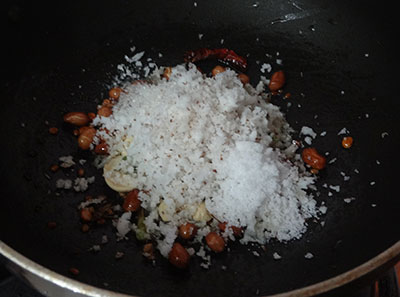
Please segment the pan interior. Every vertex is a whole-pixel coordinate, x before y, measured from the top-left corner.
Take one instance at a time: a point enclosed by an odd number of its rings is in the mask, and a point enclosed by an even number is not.
[[[387,30],[391,25],[390,19],[380,20],[382,10],[367,4],[363,13],[356,9],[356,3],[320,1],[286,2],[275,1],[261,2],[242,1],[234,5],[230,1],[188,2],[149,1],[134,4],[126,1],[96,1],[96,9],[87,1],[57,5],[48,1],[35,5],[21,1],[8,6],[8,59],[4,68],[0,127],[3,139],[3,158],[1,164],[1,196],[3,200],[0,232],[2,240],[31,259],[66,276],[70,267],[80,268],[77,279],[96,286],[131,294],[150,296],[227,296],[245,296],[278,293],[305,286],[342,273],[370,259],[396,242],[400,235],[395,221],[399,211],[396,183],[397,179],[398,121],[396,49]],[[336,160],[320,173],[318,202],[324,201],[329,210],[319,222],[309,221],[309,231],[299,240],[286,243],[270,242],[266,251],[255,245],[242,246],[232,243],[229,252],[214,257],[210,269],[204,270],[194,258],[188,271],[176,271],[160,256],[154,266],[141,255],[141,246],[132,238],[116,243],[114,230],[110,223],[85,233],[80,232],[79,215],[76,208],[86,194],[104,194],[114,199],[120,199],[102,182],[101,173],[90,166],[91,154],[78,150],[70,129],[62,121],[62,114],[74,110],[92,112],[104,98],[120,64],[133,46],[160,65],[175,65],[182,62],[183,52],[201,47],[226,47],[248,56],[250,76],[254,85],[259,80],[261,63],[271,63],[275,69],[282,67],[288,76],[287,91],[292,94],[290,99],[275,98],[273,102],[281,107],[292,127],[299,132],[302,126],[310,126],[319,134],[326,131],[326,136],[317,137],[312,144],[322,151],[329,152],[328,160]],[[48,168],[64,155],[72,155],[77,159],[89,159],[84,167],[87,174],[96,176],[96,184],[83,194],[55,191],[55,180],[73,172],[51,173]],[[337,133],[345,127],[356,140],[350,151],[340,146],[342,136]],[[104,234],[110,239],[97,254],[87,250],[100,242]],[[57,136],[48,135],[49,125],[60,128]],[[53,231],[46,226],[50,220],[58,223]],[[126,256],[119,260],[114,259],[117,250]],[[340,185],[340,193],[330,189],[329,185]],[[272,258],[274,251],[283,256],[279,261]],[[303,256],[309,252],[315,256],[312,260]],[[350,204],[343,199],[355,197]],[[276,64],[280,58],[284,65]],[[346,182],[343,175],[351,177]]]

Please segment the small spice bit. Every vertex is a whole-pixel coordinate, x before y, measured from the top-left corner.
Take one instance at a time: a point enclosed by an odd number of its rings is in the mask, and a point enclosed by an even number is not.
[[[50,169],[53,173],[54,172],[58,171],[59,167],[59,165],[55,164],[53,165],[51,165]]]
[[[345,136],[347,137],[343,137],[342,142],[342,147],[347,149],[351,147],[352,147],[353,143],[353,138],[349,136]]]
[[[102,225],[106,223],[104,222],[106,222],[104,218],[101,218],[99,219],[95,222],[99,225]]]
[[[275,92],[281,89],[285,83],[285,75],[283,71],[278,71],[274,73],[273,73],[270,80],[269,87],[270,91]]]
[[[220,235],[215,232],[209,232],[205,238],[207,244],[210,249],[217,253],[222,252],[225,248],[225,243],[224,239]]]
[[[195,236],[197,232],[197,228],[195,224],[191,223],[185,223],[179,227],[179,236],[184,239],[189,240],[187,239],[191,239]]]
[[[121,88],[116,87],[109,90],[109,97],[114,100],[118,100],[120,96],[121,92]]]
[[[88,115],[88,116],[91,121],[96,117],[96,114],[92,112],[90,112],[86,114]]]
[[[124,255],[124,253],[122,252],[117,251],[114,257],[116,258],[114,259],[121,259]]]
[[[82,112],[72,112],[65,114],[63,118],[65,122],[69,123],[76,126],[84,126],[88,124],[90,120],[87,114],[86,114]]]
[[[178,268],[183,269],[187,267],[190,259],[190,256],[186,249],[179,243],[175,242],[172,247],[171,251],[170,251],[168,256],[169,262],[173,265]]]
[[[69,270],[70,273],[74,275],[79,275],[80,271],[76,268],[75,267],[71,267]]]
[[[47,223],[47,227],[50,229],[53,229],[57,227],[57,223],[53,221],[51,221]]]
[[[164,69],[163,76],[166,80],[169,80],[170,77],[172,72],[172,67],[167,67]]]
[[[85,173],[85,170],[83,168],[79,168],[77,174],[79,175],[77,176],[83,177]]]
[[[83,224],[81,227],[81,231],[85,233],[89,231],[90,227],[88,224]]]
[[[86,195],[84,199],[85,201],[89,201],[93,200],[93,196],[91,195]]]
[[[283,98],[284,99],[289,99],[291,97],[291,93],[286,93]]]
[[[140,207],[141,206],[141,202],[138,197],[139,193],[139,191],[138,189],[134,189],[126,195],[125,199],[124,197],[123,209],[128,212],[133,212],[137,211]]]
[[[58,128],[56,127],[53,127],[49,128],[49,133],[53,135],[56,135],[58,132]]]
[[[326,162],[326,158],[319,154],[315,148],[305,148],[302,153],[302,158],[304,162],[313,168],[319,170],[325,168]]]
[[[80,130],[78,129],[74,129],[73,132],[74,137],[75,136],[79,136],[80,132]]]
[[[143,257],[144,255],[147,259],[151,260],[154,260],[155,258],[154,252],[154,248],[152,243],[146,243],[143,247]]]

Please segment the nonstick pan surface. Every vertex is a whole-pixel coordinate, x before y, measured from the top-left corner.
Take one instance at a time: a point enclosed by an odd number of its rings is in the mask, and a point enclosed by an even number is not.
[[[94,286],[134,295],[153,296],[246,296],[275,294],[307,286],[331,278],[362,264],[395,244],[399,239],[398,219],[399,209],[397,179],[399,137],[398,133],[399,121],[397,54],[398,46],[393,41],[396,32],[390,8],[364,2],[330,1],[216,1],[197,2],[181,1],[150,1],[142,2],[120,1],[81,1],[77,3],[32,2],[7,2],[6,60],[2,69],[2,83],[1,134],[3,138],[1,170],[1,194],[0,239],[30,259],[54,271]],[[333,160],[321,174],[317,185],[321,194],[315,198],[327,206],[328,212],[318,221],[310,221],[308,230],[301,239],[286,243],[270,242],[265,251],[256,245],[230,245],[230,252],[214,256],[209,270],[200,267],[198,258],[193,260],[187,271],[177,271],[159,256],[154,266],[141,255],[141,246],[133,239],[116,242],[114,228],[108,223],[87,233],[81,233],[77,206],[87,194],[104,194],[117,202],[118,196],[106,186],[97,170],[90,163],[94,156],[78,149],[70,128],[61,122],[63,114],[70,111],[93,111],[104,98],[120,64],[133,46],[160,65],[175,65],[183,62],[184,51],[204,47],[226,47],[248,57],[249,65],[248,73],[254,85],[258,82],[261,65],[268,62],[276,69],[283,69],[288,77],[285,90],[293,95],[287,101],[278,96],[272,102],[282,107],[290,124],[298,133],[302,126],[310,126],[318,133],[327,133],[314,139],[313,146],[328,153],[328,160]],[[73,155],[75,159],[88,159],[84,166],[87,174],[96,176],[96,183],[85,194],[55,190],[55,180],[73,172],[63,171],[52,174],[48,168],[64,155]],[[345,127],[355,139],[354,146],[348,151],[340,146],[342,136],[337,133]],[[100,242],[103,235],[107,235],[109,241],[97,254],[87,250]],[[58,136],[48,135],[49,126],[59,127]],[[72,266],[80,269],[79,275],[73,277],[68,271]],[[57,228],[49,230],[48,221],[57,221]],[[116,251],[125,253],[123,259],[115,260]],[[329,185],[340,186],[340,192],[330,189]],[[275,252],[283,257],[279,260],[272,258]],[[314,257],[310,260],[303,256],[311,252]],[[344,202],[345,198],[356,198],[349,203]],[[343,175],[351,177],[346,182]]]

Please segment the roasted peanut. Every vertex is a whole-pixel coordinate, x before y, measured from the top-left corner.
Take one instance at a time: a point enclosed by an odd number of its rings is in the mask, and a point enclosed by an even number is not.
[[[349,136],[345,137],[343,137],[342,142],[342,143],[343,148],[347,148],[346,149],[351,147],[353,143],[353,138]]]
[[[243,84],[244,85],[249,83],[250,81],[250,80],[249,76],[245,75],[247,74],[241,73],[238,76],[238,77]]]
[[[274,73],[273,73],[270,80],[269,87],[270,91],[275,92],[282,88],[285,83],[285,75],[283,71],[278,71]]]
[[[78,138],[78,144],[80,148],[84,150],[88,150],[90,147],[90,145],[93,141],[96,131],[93,127],[88,127],[84,129],[83,128],[80,132],[80,134]]]
[[[226,69],[223,67],[219,65],[215,66],[212,70],[212,76],[216,76],[216,75],[225,71]]]
[[[207,244],[210,249],[217,253],[222,252],[225,248],[225,242],[223,238],[218,234],[215,232],[209,232],[205,238]]]
[[[233,234],[235,237],[239,237],[242,236],[243,232],[243,229],[240,227],[232,226],[228,227],[231,229]],[[228,223],[224,222],[218,224],[219,229],[223,232],[225,232],[227,224]]]
[[[174,243],[170,252],[169,253],[168,258],[170,263],[176,267],[182,269],[186,268],[189,262],[190,258],[190,256],[186,249],[179,243]]]
[[[191,223],[185,223],[179,227],[179,236],[184,239],[191,239],[195,236],[197,232],[197,228],[195,224]]]
[[[319,154],[315,148],[305,148],[302,153],[302,158],[304,162],[310,166],[315,169],[320,170],[324,168],[326,164],[326,158]]]
[[[135,189],[128,193],[124,199],[123,208],[126,212],[133,212],[137,211],[140,207],[141,206],[141,202],[138,197],[139,193],[139,189]]]
[[[65,114],[64,117],[63,116],[65,122],[69,123],[76,126],[84,126],[88,124],[90,120],[87,114],[86,114],[82,112],[72,112]]]
[[[98,110],[97,114],[100,116],[105,117],[109,117],[112,113],[112,109],[110,107],[106,106],[101,106]]]
[[[106,143],[104,142],[100,142],[99,144],[95,146],[94,152],[99,155],[107,155],[108,153],[108,147]]]
[[[121,88],[116,87],[111,89],[110,89],[109,93],[109,97],[115,100],[118,100],[120,96],[121,92]]]

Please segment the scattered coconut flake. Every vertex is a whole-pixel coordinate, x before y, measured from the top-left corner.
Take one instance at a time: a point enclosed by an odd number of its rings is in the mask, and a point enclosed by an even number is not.
[[[121,259],[124,255],[124,253],[119,251],[117,251],[114,257],[116,258],[114,259]]]
[[[313,144],[312,143],[312,139],[313,140],[310,136],[306,136],[304,139],[304,142],[309,145]]]
[[[263,63],[261,66],[260,70],[262,73],[269,72],[267,73],[271,72],[272,68],[272,66],[268,63]]]
[[[88,207],[90,205],[95,204],[99,204],[103,202],[105,198],[104,196],[99,196],[98,198],[92,199],[82,202],[78,205],[78,209],[80,209]]]
[[[320,134],[320,136],[326,136],[327,134],[327,132],[326,131],[322,131]]]
[[[89,251],[95,252],[99,252],[101,249],[100,245],[93,245],[93,246],[89,248]]]
[[[144,56],[145,52],[143,51],[140,52],[135,54],[134,56],[130,57],[129,58],[126,54],[124,57],[126,61],[126,62],[131,63],[137,62]]]
[[[272,256],[273,256],[273,259],[278,260],[282,259],[282,257],[276,252],[274,252]]]
[[[68,168],[73,166],[74,164],[75,166],[75,162],[73,161],[73,157],[71,156],[61,156],[63,157],[59,157],[59,161],[61,161],[61,162],[60,166],[64,168]]]
[[[332,158],[329,162],[328,160],[328,164],[334,164],[332,163],[336,162],[337,158],[336,157]]]
[[[381,134],[381,138],[384,138],[390,134],[388,132],[384,132],[382,133]]]
[[[324,205],[323,205],[319,207],[319,211],[323,214],[326,214],[328,208]]]
[[[331,185],[329,185],[329,188],[337,192],[340,192],[340,185],[335,185],[337,186]]]
[[[117,235],[119,239],[125,238],[125,236],[130,230],[131,232],[131,224],[130,220],[132,213],[130,212],[124,212],[121,217],[118,219],[116,227],[117,231]]]
[[[345,198],[343,199],[345,203],[350,203],[356,199],[353,197],[348,197],[350,198]]]
[[[95,179],[95,178],[93,175],[92,177],[86,178],[82,177],[78,177],[74,180],[74,184],[73,187],[76,192],[83,192],[87,190],[89,185],[90,184],[94,183]]]
[[[72,180],[68,179],[57,179],[56,182],[56,188],[61,189],[65,189],[67,190],[72,188]]]
[[[339,131],[337,135],[349,134],[350,133],[348,129],[344,127],[345,128],[343,128]]]
[[[211,264],[212,263],[207,262],[207,263],[202,262],[201,264],[200,262],[200,266],[205,269],[209,269],[209,268]]]
[[[313,138],[315,138],[317,135],[312,128],[306,126],[302,126],[300,131],[300,135],[304,135],[311,136]]]
[[[371,181],[370,184],[372,186],[376,184],[376,182],[375,181]]]
[[[80,159],[79,161],[78,159],[78,163],[81,165],[83,165],[88,161],[84,159]]]
[[[257,257],[261,256],[260,255],[257,251],[252,251],[253,255]]]
[[[105,244],[109,242],[107,235],[102,235],[101,242],[101,244]]]
[[[304,256],[306,259],[310,259],[314,258],[314,255],[311,253],[309,252],[304,255]]]

